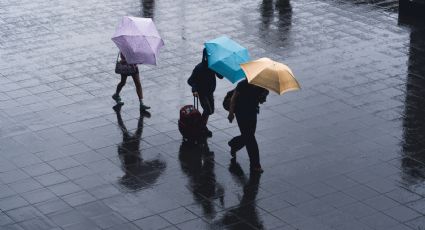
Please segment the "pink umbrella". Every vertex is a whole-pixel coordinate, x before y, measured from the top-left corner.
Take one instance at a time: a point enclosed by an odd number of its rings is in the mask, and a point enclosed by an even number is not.
[[[164,44],[151,18],[144,18],[124,16],[117,28],[112,38],[113,42],[115,43],[126,59],[127,63],[132,64],[149,64],[156,65],[159,50]]]

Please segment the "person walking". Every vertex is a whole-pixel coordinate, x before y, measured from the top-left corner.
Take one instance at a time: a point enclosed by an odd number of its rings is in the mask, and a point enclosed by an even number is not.
[[[149,109],[150,109],[150,107],[144,104],[143,101],[143,96],[142,87],[140,81],[139,71],[137,65],[135,64],[131,64],[137,69],[136,73],[131,75],[132,78],[135,85],[137,94],[140,104],[140,111],[145,111]],[[117,104],[122,105],[124,104],[119,94],[126,83],[128,75],[121,74],[121,80],[118,84],[116,88],[116,92],[112,95],[113,100],[115,100]],[[124,64],[127,64],[126,60],[123,54],[120,51],[120,54],[119,54],[121,58],[120,62]]]
[[[257,120],[257,115],[259,112],[259,105],[265,102],[269,91],[263,88],[251,84],[250,85],[246,79],[238,83],[231,99],[228,118],[229,122],[231,123],[236,115],[237,122],[241,135],[235,137],[228,142],[228,144],[231,148],[231,154],[232,158],[236,158],[236,152],[245,146],[249,155],[251,172],[263,173],[263,170],[260,163],[259,150],[255,135]]]
[[[204,47],[202,61],[198,64],[197,64],[187,82],[192,88],[193,96],[198,97],[202,108],[203,108],[202,119],[205,125],[205,132],[208,137],[212,137],[212,133],[207,127],[208,117],[214,113],[214,98],[213,94],[216,88],[216,76],[220,79],[224,77],[209,68],[208,65],[207,52]]]

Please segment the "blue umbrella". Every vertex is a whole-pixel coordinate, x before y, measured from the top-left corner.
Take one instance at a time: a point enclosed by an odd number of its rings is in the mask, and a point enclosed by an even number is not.
[[[245,78],[245,72],[241,69],[240,64],[250,61],[248,50],[229,38],[225,36],[221,36],[221,37],[205,42],[205,46],[207,51],[208,59],[208,67],[216,72],[220,74],[229,80],[234,83]]]

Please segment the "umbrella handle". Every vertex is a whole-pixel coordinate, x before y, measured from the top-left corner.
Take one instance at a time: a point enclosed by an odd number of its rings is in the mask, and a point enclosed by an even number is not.
[[[193,100],[193,104],[196,109],[199,110],[199,106],[198,101],[199,100],[197,96],[196,98],[194,95]],[[195,103],[196,100],[196,105]]]

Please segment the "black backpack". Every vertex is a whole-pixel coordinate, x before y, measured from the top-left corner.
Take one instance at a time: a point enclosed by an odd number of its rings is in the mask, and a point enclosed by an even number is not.
[[[223,104],[223,108],[228,111],[229,111],[230,107],[230,105],[231,99],[234,93],[235,89],[228,91],[225,97],[224,96]]]

